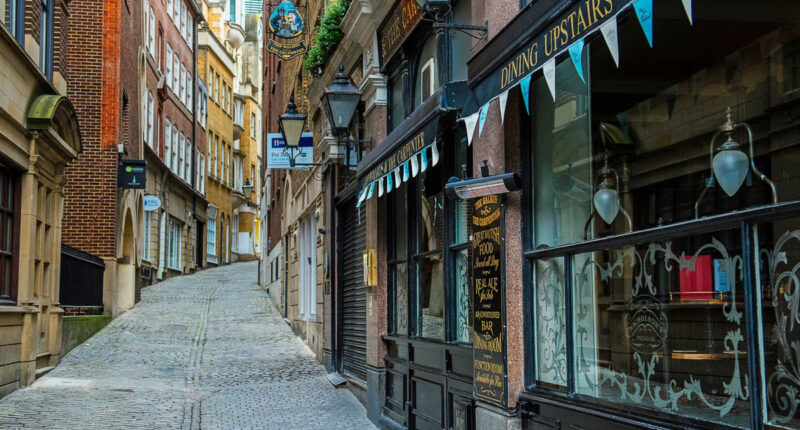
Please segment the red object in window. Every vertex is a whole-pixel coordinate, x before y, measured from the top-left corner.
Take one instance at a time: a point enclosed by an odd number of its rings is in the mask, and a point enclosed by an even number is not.
[[[682,269],[680,273],[680,291],[682,300],[708,300],[712,299],[713,286],[712,267],[712,257],[709,255],[698,255],[696,259],[694,272],[687,268]],[[693,257],[683,257],[688,261]]]

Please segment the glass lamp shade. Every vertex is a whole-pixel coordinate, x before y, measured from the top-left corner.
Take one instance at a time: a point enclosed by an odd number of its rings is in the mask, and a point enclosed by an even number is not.
[[[712,163],[713,173],[724,192],[729,196],[733,196],[740,188],[747,176],[749,159],[747,155],[738,149],[739,145],[730,139],[713,158]]]
[[[361,98],[360,91],[353,85],[345,74],[343,64],[340,64],[338,73],[334,81],[333,85],[326,89],[322,97],[322,104],[332,128],[336,134],[343,134],[348,131],[356,109]]]
[[[248,201],[250,200],[253,192],[254,186],[248,181],[242,186],[242,190],[245,197]]]
[[[424,8],[426,3],[426,0],[415,0],[416,4],[421,8]]]
[[[619,197],[616,189],[604,186],[606,182],[600,185],[600,189],[594,194],[593,202],[596,210],[602,219],[608,224],[612,224],[618,213],[620,208],[619,201]]]
[[[286,144],[287,148],[298,148],[306,120],[305,116],[298,113],[292,96],[289,103],[286,114],[280,116],[279,121],[280,130]]]

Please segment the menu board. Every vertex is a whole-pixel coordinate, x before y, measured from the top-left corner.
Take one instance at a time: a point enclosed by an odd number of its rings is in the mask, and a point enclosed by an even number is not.
[[[499,195],[491,195],[474,200],[472,249],[473,253],[474,315],[473,327],[474,333],[473,358],[474,396],[482,399],[504,405],[506,400],[507,373],[506,375],[503,305],[503,244],[502,239],[503,229],[502,208]]]

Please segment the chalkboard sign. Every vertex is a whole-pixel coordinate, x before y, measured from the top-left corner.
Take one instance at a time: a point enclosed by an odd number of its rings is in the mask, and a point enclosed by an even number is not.
[[[502,405],[506,403],[507,379],[505,357],[503,302],[503,268],[504,254],[502,237],[503,233],[503,211],[499,195],[491,195],[474,200],[473,223],[473,237],[472,248],[473,252],[474,314],[473,328],[474,332],[473,359],[474,385],[474,395],[479,398]]]

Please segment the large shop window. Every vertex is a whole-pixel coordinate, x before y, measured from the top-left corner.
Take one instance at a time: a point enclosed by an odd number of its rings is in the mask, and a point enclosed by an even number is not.
[[[389,214],[390,220],[387,229],[389,239],[388,266],[390,290],[394,292],[390,299],[392,304],[392,322],[390,330],[396,335],[409,335],[408,294],[409,273],[408,260],[408,216],[407,187],[402,186],[389,195]]]
[[[650,48],[634,15],[619,19],[620,64],[617,68],[601,36],[588,42],[583,54],[585,84],[568,58],[557,66],[555,102],[542,76],[535,77],[531,87],[530,206],[528,212],[531,307],[529,323],[534,337],[528,361],[536,390],[569,390],[590,401],[623,409],[640,408],[671,418],[684,417],[748,428],[761,409],[750,407],[753,394],[764,400],[765,422],[790,429],[800,426],[800,228],[800,177],[795,160],[800,159],[797,113],[800,100],[800,4],[779,0],[766,5],[740,0],[725,2],[695,2],[693,26],[687,22],[680,2],[654,1],[654,48]],[[710,153],[712,137],[731,112],[732,121],[752,127],[754,159],[750,160],[749,135],[739,127],[730,136],[741,147],[719,151],[728,136],[719,137]],[[785,219],[776,219],[770,187],[749,162],[774,182]],[[711,166],[727,160],[744,169],[733,180]],[[747,374],[752,359],[759,360],[762,387]],[[744,299],[753,290],[754,299]]]

